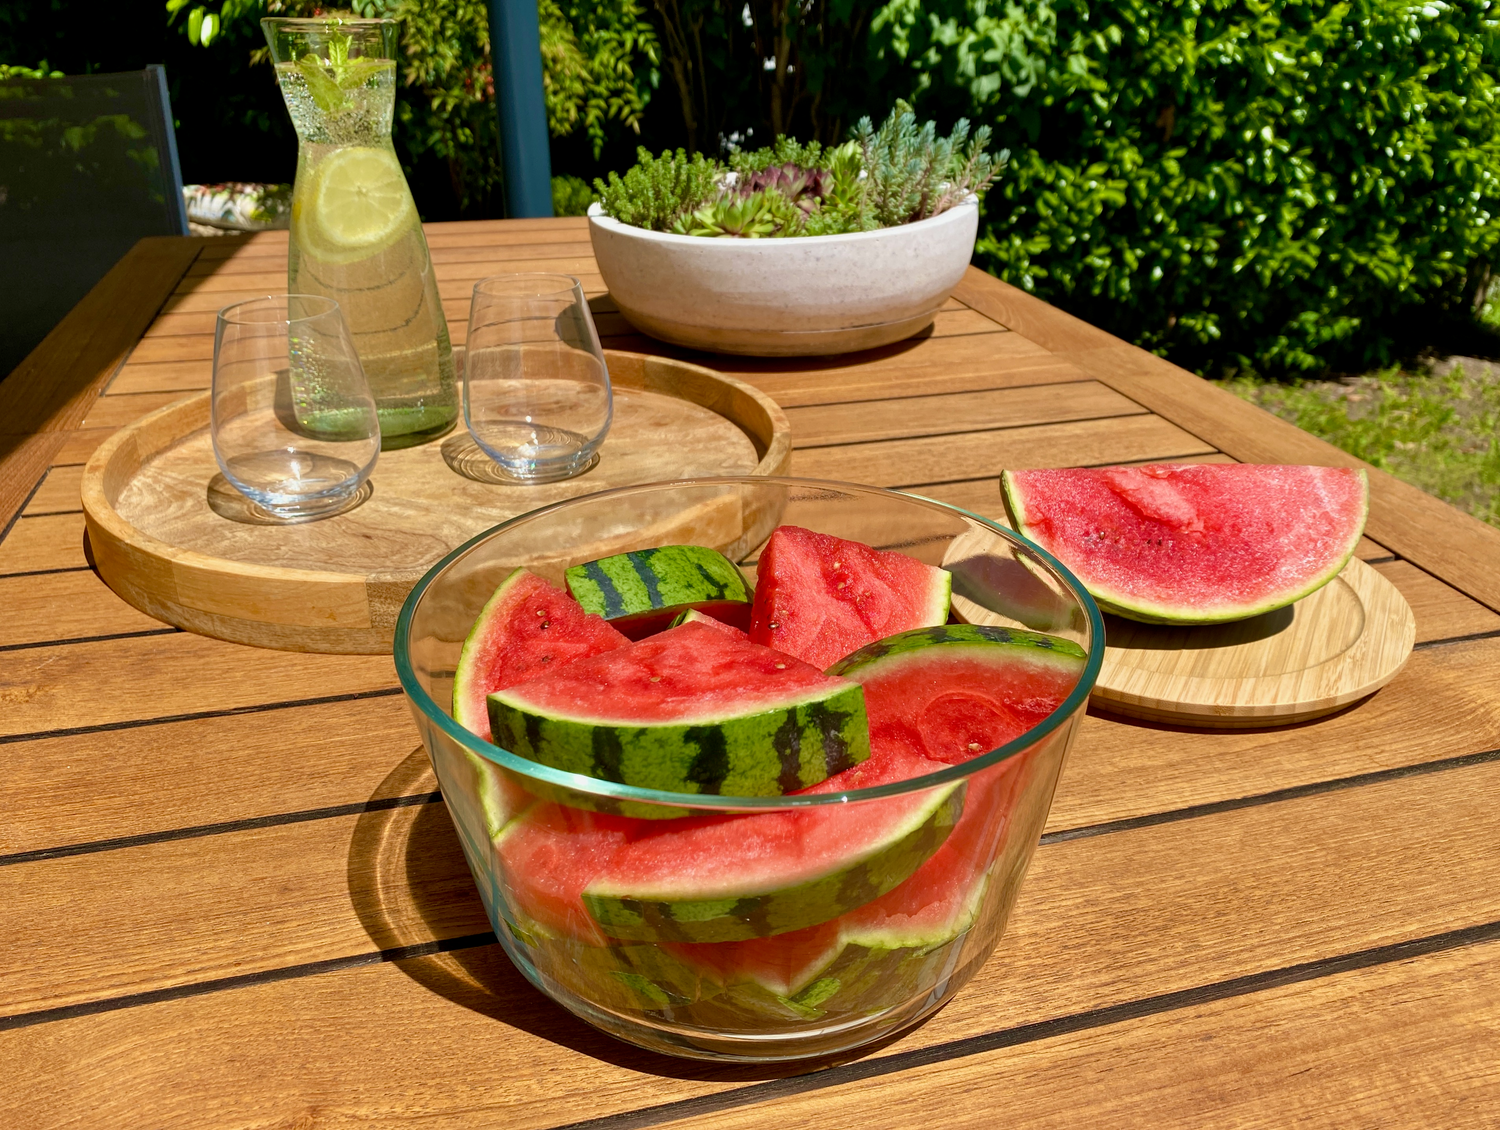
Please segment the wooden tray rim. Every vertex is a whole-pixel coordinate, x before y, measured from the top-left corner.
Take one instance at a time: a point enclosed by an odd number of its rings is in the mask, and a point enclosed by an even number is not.
[[[361,636],[386,632],[388,604],[397,606],[426,569],[359,572],[309,569],[243,562],[168,543],[134,525],[114,507],[126,477],[112,484],[113,466],[130,444],[142,445],[134,454],[138,467],[208,421],[212,393],[209,389],[178,399],[121,428],[100,445],[85,466],[79,491],[95,569],[118,595],[147,614],[192,631],[253,644],[257,623],[287,639],[286,648],[369,652],[379,649]],[[786,473],[791,453],[790,423],[777,402],[748,382],[689,361],[628,351],[605,350],[614,386],[676,396],[721,415],[745,433],[760,454],[752,475],[769,476]],[[669,374],[688,374],[710,390],[701,399],[670,389],[661,379]],[[718,392],[753,406],[753,420],[731,417],[713,402]],[[308,599],[268,601],[262,589],[295,586]],[[321,643],[299,642],[293,636],[300,630]],[[256,607],[255,617],[246,618],[246,607]]]

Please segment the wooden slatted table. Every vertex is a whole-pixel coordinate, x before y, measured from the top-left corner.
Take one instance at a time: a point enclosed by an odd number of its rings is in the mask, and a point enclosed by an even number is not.
[[[1398,586],[1416,611],[1418,647],[1400,677],[1367,702],[1317,722],[1279,730],[1202,732],[1088,717],[1008,934],[984,971],[939,1014],[898,1040],[830,1070],[719,1067],[643,1054],[595,1033],[528,988],[494,943],[387,658],[274,653],[177,632],[125,606],[90,570],[77,491],[82,463],[110,431],[209,383],[214,310],[241,297],[285,289],[285,236],[236,240],[159,239],[140,243],[0,389],[0,1127],[435,1127],[856,1126],[1211,1125],[1450,1126],[1500,1123],[1500,586],[1500,533],[1378,472],[1363,557]],[[1353,464],[1344,454],[1202,381],[973,270],[925,337],[863,355],[810,361],[712,360],[775,396],[793,421],[794,473],[906,488],[999,516],[1001,467],[1195,459]],[[569,271],[602,295],[583,220],[435,224],[429,233],[450,324],[461,335],[473,280],[503,270]],[[614,348],[655,350],[602,301],[600,329]]]

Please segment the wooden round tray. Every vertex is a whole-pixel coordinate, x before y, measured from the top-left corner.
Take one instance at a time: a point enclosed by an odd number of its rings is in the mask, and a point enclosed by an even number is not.
[[[1415,637],[1414,615],[1403,597],[1379,572],[1352,558],[1338,578],[1289,607],[1247,620],[1216,626],[1164,627],[1107,616],[1105,657],[1092,699],[1106,710],[1154,721],[1215,728],[1260,727],[1302,721],[1335,711],[1374,692],[1395,676],[1412,650]]]
[[[639,354],[605,351],[614,393],[614,418],[596,466],[576,479],[534,487],[483,480],[491,466],[462,430],[419,447],[381,453],[362,504],[328,519],[300,524],[275,524],[227,485],[214,458],[209,430],[210,397],[205,393],[174,403],[122,430],[100,447],[86,466],[81,493],[93,558],[102,578],[129,603],[154,617],[195,632],[252,645],[302,651],[376,653],[390,650],[398,609],[417,580],[439,559],[474,535],[526,511],[571,497],[634,483],[712,475],[785,473],[790,459],[790,427],[776,403],[749,385],[700,366]]]

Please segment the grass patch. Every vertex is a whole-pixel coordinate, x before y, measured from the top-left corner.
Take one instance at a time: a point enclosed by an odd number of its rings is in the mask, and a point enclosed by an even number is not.
[[[1231,391],[1364,460],[1492,524],[1500,526],[1500,368],[1473,362],[1466,368],[1461,362],[1445,372],[1417,373],[1394,370],[1357,377],[1325,381],[1270,382],[1244,376],[1224,382]]]

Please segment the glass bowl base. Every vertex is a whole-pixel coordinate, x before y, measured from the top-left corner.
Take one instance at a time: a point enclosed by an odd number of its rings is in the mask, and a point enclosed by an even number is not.
[[[704,1061],[732,1063],[767,1063],[850,1058],[850,1053],[891,1038],[916,1025],[941,1008],[977,972],[987,958],[987,951],[933,986],[927,993],[867,1016],[842,1020],[822,1026],[807,1025],[791,1030],[712,1030],[701,1027],[673,1026],[668,1019],[659,1021],[640,1015],[628,1016],[591,1004],[543,974],[522,968],[523,973],[547,996],[593,1026],[623,1042],[661,1054]]]

